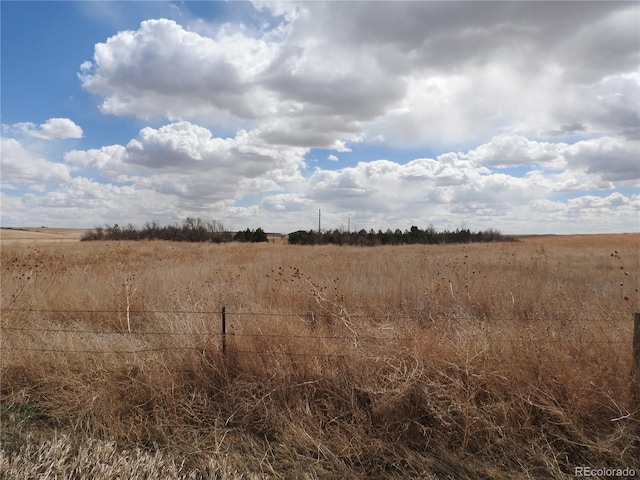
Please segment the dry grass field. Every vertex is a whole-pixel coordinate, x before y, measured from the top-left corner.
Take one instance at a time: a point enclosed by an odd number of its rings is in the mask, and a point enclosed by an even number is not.
[[[86,229],[64,228],[32,227],[27,227],[23,228],[0,228],[0,242],[3,246],[12,243],[26,243],[59,242],[78,241],[87,230]]]
[[[576,467],[635,469],[640,476],[640,413],[631,382],[633,317],[640,309],[640,234],[530,237],[514,243],[380,247],[290,246],[278,242],[263,244],[197,244],[158,242],[92,242],[10,241],[2,230],[0,478],[199,478],[242,479],[265,478],[563,479],[573,477]],[[225,354],[222,350],[221,308],[226,308]]]

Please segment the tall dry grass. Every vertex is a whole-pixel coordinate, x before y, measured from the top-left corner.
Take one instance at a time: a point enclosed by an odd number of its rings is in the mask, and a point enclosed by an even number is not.
[[[161,470],[165,478],[564,478],[579,466],[640,469],[640,422],[630,387],[633,314],[640,309],[639,235],[528,238],[519,243],[361,248],[223,244],[121,243],[2,245],[1,478],[155,478]],[[221,354],[220,307],[227,309],[226,357]]]

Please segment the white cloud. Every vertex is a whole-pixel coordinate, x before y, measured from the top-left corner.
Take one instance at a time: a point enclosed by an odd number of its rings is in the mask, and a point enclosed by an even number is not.
[[[472,150],[468,153],[468,158],[486,165],[498,167],[506,167],[524,165],[531,163],[544,164],[555,164],[555,166],[561,166],[565,163],[561,156],[561,152],[567,145],[562,143],[539,142],[530,140],[522,136],[510,134],[503,134],[495,137],[489,142],[478,147]]]
[[[130,186],[120,186],[100,183],[84,177],[75,177],[60,185],[58,189],[40,194],[27,194],[17,197],[3,194],[3,221],[16,225],[50,225],[53,220],[56,226],[94,227],[108,223],[140,222],[148,221],[150,212],[161,210],[165,218],[179,218],[178,214],[170,216],[173,208],[167,200],[152,192]]]
[[[293,212],[299,212],[307,209],[312,205],[312,201],[299,195],[288,193],[286,194],[279,194],[267,196],[261,201],[260,206],[261,209],[272,212],[289,214]]]
[[[637,5],[592,3],[578,10],[562,3],[483,4],[471,6],[455,2],[444,4],[428,2],[349,4],[257,2],[253,5],[263,13],[271,12],[278,22],[267,30],[227,24],[208,34],[200,27],[197,33],[166,19],[144,21],[136,31],[122,31],[96,46],[92,64],[82,63],[80,77],[86,89],[104,97],[103,112],[195,120],[210,125],[256,129],[266,142],[349,151],[345,143],[371,132],[392,142],[436,142],[441,145],[471,145],[501,127],[553,136],[571,132],[638,133],[638,54],[637,21],[640,15]]]
[[[229,177],[228,181],[263,176],[279,180],[295,177],[298,166],[302,164],[304,155],[308,150],[303,148],[291,147],[285,148],[264,142],[260,137],[259,132],[240,130],[234,138],[224,138],[214,137],[209,129],[183,121],[167,125],[157,129],[147,127],[140,131],[138,138],[130,141],[126,147],[126,163],[143,166],[152,170],[178,171],[183,172],[192,170],[200,174],[207,172]]]
[[[170,19],[144,20],[137,31],[123,31],[96,45],[93,64],[83,63],[79,77],[87,90],[106,97],[101,106],[102,112],[114,114],[133,114],[141,117],[162,116],[170,118],[194,117],[201,115],[246,118],[260,117],[276,106],[268,96],[250,86],[256,76],[265,70],[277,53],[277,49],[264,40],[251,38],[240,33],[221,29],[216,38],[209,38],[187,30]]]
[[[29,122],[24,122],[15,124],[9,127],[10,131],[18,131],[26,134],[32,137],[48,140],[57,139],[73,139],[82,138],[83,134],[82,128],[74,123],[73,121],[67,118],[51,118],[43,124],[39,125]]]
[[[282,184],[298,179],[307,149],[269,145],[261,139],[258,132],[241,130],[232,138],[215,137],[209,129],[184,121],[166,125],[157,129],[148,127],[141,130],[137,138],[133,139],[125,146],[117,145],[84,151],[73,151],[66,154],[64,161],[98,170],[106,178],[138,185],[195,202],[200,201],[207,203],[238,198],[249,192],[279,190]]]
[[[570,167],[583,169],[587,173],[596,175],[604,181],[617,182],[629,186],[640,186],[640,140],[628,140],[618,137],[600,137],[594,139],[581,141],[567,147],[564,152]]]
[[[490,173],[487,169],[471,161],[459,158],[456,154],[446,154],[434,159],[416,159],[404,165],[386,160],[362,162],[355,166],[336,170],[317,170],[309,179],[308,196],[316,201],[325,202],[339,209],[354,209],[371,214],[391,214],[402,217],[407,212],[422,212],[421,216],[433,211],[459,208],[473,204],[478,208],[524,204],[534,199],[543,197],[547,189],[534,184],[530,179]]]
[[[40,154],[27,149],[17,139],[7,138],[0,138],[1,144],[2,160],[1,164],[2,184],[64,183],[70,180],[70,170],[68,166],[60,163],[50,161]]]
[[[508,232],[527,233],[577,231],[632,231],[640,210],[640,196],[630,197],[616,191],[604,197],[579,192],[593,187],[586,172],[572,174],[569,170],[550,174],[534,169],[524,178],[493,172],[468,154],[450,152],[434,158],[419,158],[403,164],[387,160],[368,161],[336,170],[317,169],[306,179],[300,173],[301,164],[292,167],[296,174],[280,177],[269,170],[256,171],[252,178],[233,170],[235,163],[210,162],[216,138],[197,126],[187,123],[150,130],[138,137],[148,158],[123,146],[112,146],[97,150],[69,152],[66,159],[78,168],[89,168],[112,175],[112,184],[105,184],[80,176],[68,179],[53,190],[41,191],[42,178],[22,173],[36,188],[16,199],[9,188],[3,188],[3,212],[4,222],[26,217],[45,225],[53,214],[60,224],[83,226],[130,222],[141,224],[152,219],[167,223],[193,215],[221,220],[231,228],[264,227],[271,231],[292,231],[299,228],[313,228],[318,208],[322,208],[324,228],[344,227],[350,217],[355,228],[407,228],[412,224],[427,225],[431,222],[439,228],[456,228],[463,225],[473,229],[493,227]],[[548,199],[549,193],[574,190],[573,198],[563,201]],[[153,146],[165,160],[157,164],[147,162],[153,156],[146,146]],[[239,139],[224,139],[222,152],[232,151]],[[533,151],[545,151],[529,141],[518,140],[517,145],[534,146]],[[246,205],[244,199],[247,195],[259,198]],[[175,163],[168,162],[171,152],[175,152]]]
[[[594,83],[585,85],[557,85],[558,93],[562,92],[562,95],[552,95],[547,92],[536,100],[541,110],[547,113],[538,115],[544,119],[537,128],[541,135],[550,136],[558,136],[577,133],[599,133],[608,135],[623,136],[630,139],[640,139],[640,75],[637,71],[630,73],[613,73]]]
[[[540,142],[515,135],[500,135],[466,153],[446,153],[434,158],[418,158],[403,164],[388,160],[363,161],[354,166],[331,170],[318,168],[307,178],[303,177],[305,149],[274,147],[264,142],[257,131],[242,131],[232,138],[215,137],[209,129],[187,122],[178,122],[158,128],[145,128],[125,146],[117,145],[84,151],[75,150],[66,154],[65,161],[78,169],[90,169],[113,182],[105,185],[83,177],[73,177],[56,191],[34,192],[22,199],[34,212],[48,204],[65,212],[74,211],[81,220],[80,208],[116,222],[179,219],[186,215],[212,216],[238,228],[255,227],[256,221],[270,230],[288,231],[305,227],[314,211],[322,207],[327,228],[343,226],[345,218],[353,218],[361,228],[404,228],[411,224],[435,224],[440,228],[455,228],[463,224],[475,228],[495,227],[506,231],[529,232],[544,225],[567,228],[560,219],[572,218],[572,229],[584,219],[591,221],[607,209],[624,208],[631,212],[635,208],[632,200],[620,193],[610,194],[606,201],[589,194],[564,202],[552,202],[546,197],[553,192],[578,192],[611,185],[597,185],[601,172],[588,172],[584,165],[596,165],[587,157],[595,152],[612,151],[622,158],[623,154],[615,149],[625,145],[624,139],[582,141],[575,144]],[[510,167],[532,163],[535,167],[523,177],[492,171],[488,166]],[[605,225],[623,224],[624,220],[617,212]],[[258,196],[251,206],[243,202],[247,196]],[[536,223],[529,226],[523,219],[536,215]],[[544,169],[550,164],[555,166],[551,171]],[[612,171],[619,171],[613,161]]]
[[[331,161],[337,162],[339,160],[338,157],[332,154],[327,157],[327,158],[330,162]]]
[[[606,197],[601,197],[589,195],[570,200],[568,203],[570,208],[579,210],[588,209],[608,209],[627,205],[631,205],[631,201],[620,193],[616,192]]]
[[[75,150],[68,152],[64,155],[65,162],[75,166],[80,166],[92,168],[97,170],[108,179],[114,179],[123,172],[123,161],[126,151],[125,147],[117,145],[107,146],[98,149],[90,149],[85,151]]]
[[[550,232],[557,231],[562,232],[567,231],[567,225],[580,225],[581,233],[633,232],[637,232],[640,226],[640,195],[624,196],[617,191],[607,196],[603,197],[592,195],[585,195],[570,199],[565,202],[542,199],[534,202],[530,205],[530,214],[546,223],[546,231]]]
[[[534,141],[518,135],[503,134],[493,138],[488,142],[468,152],[465,157],[486,165],[503,168],[534,164],[549,172],[548,178],[570,177],[574,179],[590,177],[589,187],[578,183],[583,188],[612,188],[616,182],[624,186],[636,186],[640,177],[640,141],[619,137],[603,136],[570,144],[562,142],[555,143]]]

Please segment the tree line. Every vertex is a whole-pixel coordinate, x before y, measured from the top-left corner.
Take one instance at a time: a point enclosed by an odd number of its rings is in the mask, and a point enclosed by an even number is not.
[[[504,235],[494,228],[476,232],[466,229],[446,230],[439,232],[431,225],[423,230],[416,226],[404,231],[387,229],[386,231],[363,230],[351,232],[336,229],[323,232],[299,230],[288,235],[288,243],[296,245],[346,245],[369,246],[384,245],[494,242],[515,241],[515,237]],[[268,236],[262,228],[251,229],[235,232],[228,231],[220,220],[206,221],[199,218],[188,217],[181,224],[161,225],[157,222],[147,222],[141,229],[131,224],[122,227],[117,224],[98,227],[88,231],[82,238],[83,241],[103,240],[166,240],[173,241],[222,243],[235,241],[242,242],[268,242]]]
[[[248,227],[245,231],[232,232],[226,229],[222,223],[216,220],[210,221],[205,221],[199,218],[188,217],[180,224],[166,225],[162,226],[157,222],[147,222],[142,228],[138,228],[132,224],[122,227],[117,224],[98,227],[88,231],[82,238],[83,241],[105,240],[160,240],[194,242],[205,242],[222,243],[234,241],[245,242],[264,242],[268,241],[267,235],[261,227],[251,231]]]
[[[397,228],[394,232],[390,229],[374,231],[373,229],[367,231],[363,229],[355,232],[347,232],[340,230],[329,230],[325,232],[299,230],[288,235],[289,244],[308,245],[321,245],[325,244],[366,246],[385,245],[418,244],[470,243],[475,242],[494,242],[515,241],[515,237],[502,234],[499,230],[491,229],[475,232],[468,229],[458,229],[454,231],[446,230],[439,232],[430,224],[426,229],[423,230],[414,225],[408,230],[402,231]]]

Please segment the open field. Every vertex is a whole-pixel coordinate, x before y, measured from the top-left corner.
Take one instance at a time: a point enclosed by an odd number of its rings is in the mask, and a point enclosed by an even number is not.
[[[0,478],[283,478],[560,479],[572,477],[576,467],[635,469],[640,476],[640,413],[631,382],[633,317],[640,309],[640,234],[530,237],[516,243],[379,247],[291,246],[283,244],[197,244],[158,242],[6,242],[2,229]],[[226,307],[226,354],[222,354],[221,307]]]
[[[86,229],[68,228],[29,227],[23,228],[0,228],[0,243],[3,245],[10,243],[23,242],[21,243],[46,242],[79,241],[82,236],[87,231]]]

